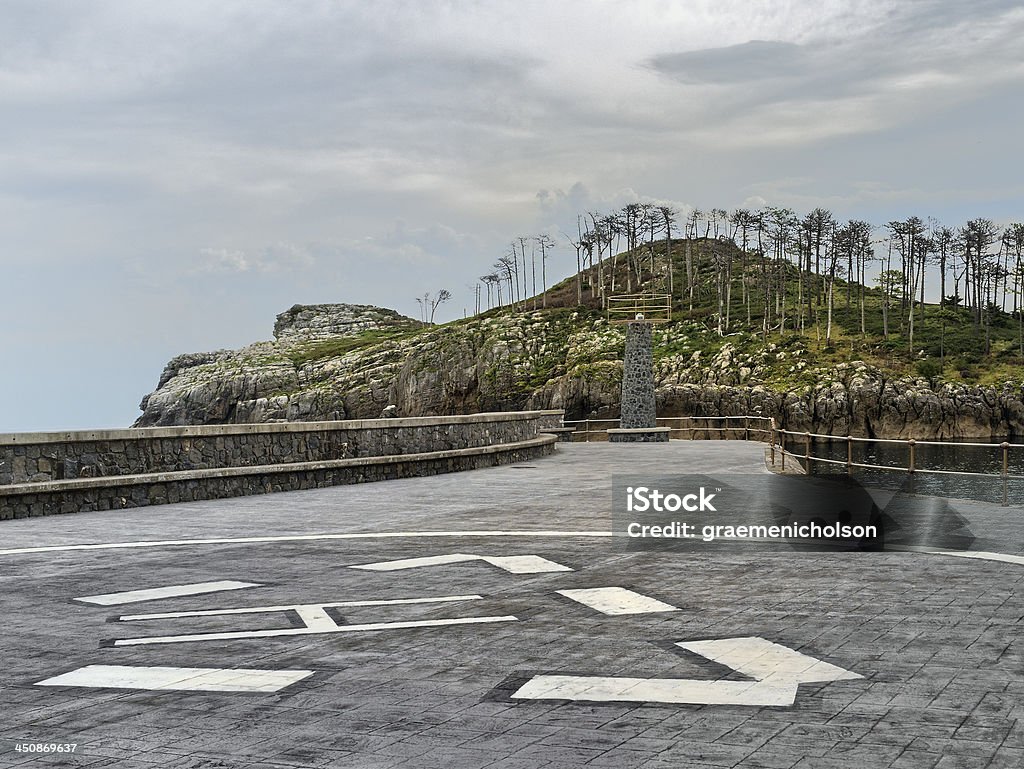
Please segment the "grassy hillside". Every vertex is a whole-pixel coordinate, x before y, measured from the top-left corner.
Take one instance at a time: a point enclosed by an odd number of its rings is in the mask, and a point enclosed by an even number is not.
[[[993,307],[980,324],[970,308],[915,303],[913,350],[909,345],[909,305],[896,296],[884,297],[882,289],[836,278],[832,290],[831,340],[827,339],[828,316],[827,278],[805,272],[801,274],[791,262],[784,267],[785,322],[784,326],[775,299],[770,301],[769,324],[765,330],[764,267],[754,255],[744,255],[732,242],[708,239],[690,241],[674,240],[671,245],[674,274],[673,321],[664,331],[656,357],[699,352],[703,358],[716,355],[725,344],[751,355],[770,347],[775,354],[789,352],[764,383],[781,389],[811,383],[814,369],[857,360],[864,362],[894,376],[916,375],[937,383],[944,381],[986,385],[1021,380],[1024,374],[1019,313],[1002,312]],[[585,308],[600,313],[597,267],[552,286],[545,295],[520,302],[517,306],[528,310],[545,305],[550,309],[576,306],[580,287]],[[635,250],[642,265],[640,290],[667,291],[666,244],[662,241],[653,244],[655,271],[652,276],[650,249],[645,245]],[[726,281],[719,281],[719,271],[731,270],[730,302],[721,309],[730,320],[719,335],[719,288],[725,293]],[[626,252],[617,256],[616,293],[626,292]],[[685,254],[688,244],[695,278],[692,306],[687,292]],[[604,284],[610,288],[611,260],[606,258]],[[806,293],[812,293],[812,307],[807,307]]]

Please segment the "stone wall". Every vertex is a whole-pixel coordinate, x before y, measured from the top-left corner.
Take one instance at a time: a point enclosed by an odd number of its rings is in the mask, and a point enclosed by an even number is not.
[[[544,427],[561,420],[561,412],[535,411],[440,417],[277,424],[200,426],[102,431],[0,435],[0,519],[226,497],[452,471],[514,461],[551,452],[556,437],[542,434]]]

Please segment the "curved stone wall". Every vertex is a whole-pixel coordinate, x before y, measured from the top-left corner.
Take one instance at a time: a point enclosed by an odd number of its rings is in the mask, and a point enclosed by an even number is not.
[[[560,423],[562,411],[531,411],[456,416],[328,422],[198,426],[61,433],[21,433],[0,435],[0,519],[198,500],[447,472],[518,461],[552,452],[557,437],[543,433],[544,429]]]

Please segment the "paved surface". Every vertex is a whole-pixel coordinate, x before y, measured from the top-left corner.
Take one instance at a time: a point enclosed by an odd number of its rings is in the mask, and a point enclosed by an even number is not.
[[[0,544],[4,659],[0,679],[0,766],[279,767],[576,767],[953,768],[1024,766],[1023,564],[915,553],[718,553],[619,552],[610,541],[610,474],[618,471],[676,470],[725,478],[763,472],[761,447],[739,443],[675,442],[665,445],[560,444],[558,455],[526,464],[450,475],[273,495],[3,523]],[[737,668],[681,648],[679,642],[756,637],[862,677],[801,684],[792,706],[715,705],[515,699],[513,695],[536,675],[599,676],[708,682],[749,680]],[[36,685],[43,680],[96,665],[143,669],[180,668],[312,671],[276,692],[164,691]],[[983,549],[1020,554],[1024,537],[1018,510],[957,503]],[[222,581],[259,585],[111,605],[84,603],[75,598]],[[380,629],[119,646],[124,639],[390,624]],[[111,617],[254,607],[297,607],[347,602],[321,616],[294,610],[110,622]],[[626,594],[561,593],[616,586],[677,610],[607,615],[593,607],[623,598],[625,607],[654,605]],[[492,558],[386,571],[349,567],[458,553]],[[76,754],[42,757],[13,751],[18,742],[77,743]],[[23,547],[155,541],[163,545],[13,553]],[[350,605],[356,602],[480,595],[446,603]],[[463,535],[324,538],[308,536],[389,533],[463,531]],[[572,570],[532,572],[528,554]],[[180,542],[268,537],[275,541]]]

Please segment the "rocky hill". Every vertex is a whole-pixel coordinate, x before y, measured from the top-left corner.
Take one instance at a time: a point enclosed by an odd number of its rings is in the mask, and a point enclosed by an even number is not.
[[[137,426],[379,417],[384,410],[405,416],[532,408],[561,408],[569,418],[617,416],[624,334],[595,309],[562,307],[532,311],[497,310],[442,326],[427,326],[388,309],[340,304],[294,307],[278,316],[273,341],[260,342],[239,350],[182,355],[168,362],[155,391],[143,399]],[[699,320],[679,320],[655,329],[655,372],[660,416],[761,414],[774,417],[790,429],[878,437],[973,438],[1024,434],[1024,392],[1019,384],[983,386],[899,376],[867,361],[839,363],[811,350],[805,337],[794,335],[767,344],[756,333],[740,332],[721,337]]]

